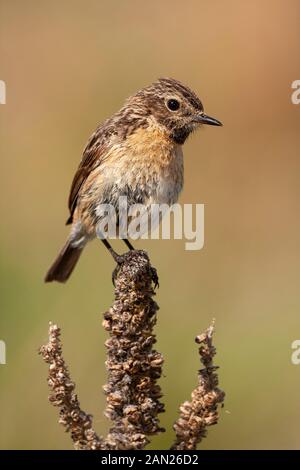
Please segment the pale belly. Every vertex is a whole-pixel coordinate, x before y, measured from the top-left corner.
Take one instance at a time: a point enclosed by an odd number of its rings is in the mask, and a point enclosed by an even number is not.
[[[124,164],[122,157],[112,165],[102,166],[99,172],[99,176],[95,177],[85,197],[81,200],[79,217],[81,230],[88,232],[90,236],[99,236],[103,228],[103,217],[105,206],[110,206],[113,214],[111,219],[106,215],[107,222],[113,222],[113,217],[117,222],[116,236],[119,236],[121,222],[119,218],[121,210],[125,203],[128,216],[126,222],[127,227],[135,217],[139,217],[142,211],[147,212],[149,222],[152,215],[153,205],[171,206],[176,203],[183,186],[183,157],[182,150],[179,146],[173,149],[172,154],[164,155],[159,163],[143,158],[132,158]],[[157,227],[166,211],[165,206],[158,216],[153,216],[151,231]],[[139,229],[140,236],[149,230],[149,224],[145,224]],[[122,234],[122,238],[126,238],[126,234]],[[127,237],[133,237],[129,233]]]

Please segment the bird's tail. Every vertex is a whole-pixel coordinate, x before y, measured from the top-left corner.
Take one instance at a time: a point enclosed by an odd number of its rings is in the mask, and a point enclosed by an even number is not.
[[[83,247],[72,247],[70,239],[66,243],[60,252],[58,256],[48,271],[45,277],[45,282],[49,282],[56,281],[63,283],[67,281],[73,270],[81,254]]]

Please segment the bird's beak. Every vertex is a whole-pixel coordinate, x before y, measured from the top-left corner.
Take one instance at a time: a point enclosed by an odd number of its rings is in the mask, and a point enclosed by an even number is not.
[[[202,113],[195,116],[194,120],[199,123],[208,125],[221,126],[223,125],[220,121],[207,115],[203,113]]]

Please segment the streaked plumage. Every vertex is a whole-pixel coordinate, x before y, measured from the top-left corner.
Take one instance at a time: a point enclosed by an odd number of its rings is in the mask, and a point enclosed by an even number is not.
[[[58,280],[63,283],[69,277],[85,244],[96,236],[96,228],[99,221],[99,204],[117,204],[119,196],[127,196],[129,204],[140,204],[165,203],[171,205],[176,202],[183,185],[183,163],[182,146],[190,133],[202,124],[222,125],[218,121],[205,115],[201,101],[190,89],[174,79],[162,78],[128,98],[122,108],[98,127],[89,139],[79,166],[72,183],[69,199],[70,216],[66,224],[72,224],[71,233],[64,248],[46,275],[46,281]],[[179,102],[179,109],[171,110],[168,106],[176,107]]]

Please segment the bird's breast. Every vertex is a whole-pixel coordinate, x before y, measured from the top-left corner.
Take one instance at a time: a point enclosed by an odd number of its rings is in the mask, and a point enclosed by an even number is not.
[[[156,177],[157,186],[154,192],[153,198],[157,200],[153,202],[161,203],[165,203],[171,205],[177,201],[183,186],[183,159],[182,148],[178,146],[173,151],[168,164],[166,166],[162,166],[158,171]]]
[[[128,206],[135,204],[142,204],[148,207],[152,204],[166,204],[170,206],[176,202],[183,186],[183,155],[181,146],[174,144],[163,132],[156,128],[139,129],[134,133],[126,138],[125,142],[118,143],[111,148],[101,163],[90,175],[79,200],[76,216],[81,220],[87,220],[84,224],[94,226],[99,219],[103,204],[110,204],[117,208],[121,196],[126,197]]]
[[[145,193],[145,199],[148,199],[148,203],[165,203],[170,205],[176,202],[183,185],[183,155],[181,146],[174,144],[162,129],[158,126],[154,124],[145,129],[139,129],[133,134],[127,138],[126,145],[126,156],[123,161],[127,161],[126,180],[130,182],[130,186],[136,188],[140,191]]]

